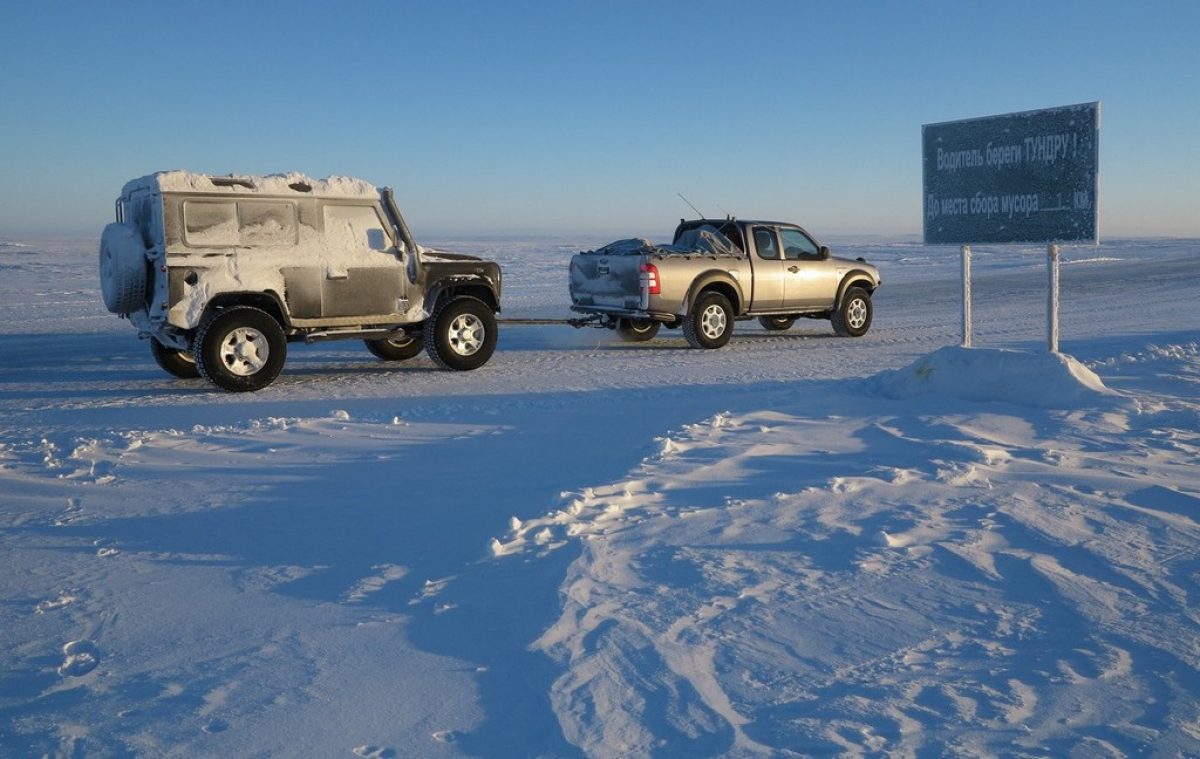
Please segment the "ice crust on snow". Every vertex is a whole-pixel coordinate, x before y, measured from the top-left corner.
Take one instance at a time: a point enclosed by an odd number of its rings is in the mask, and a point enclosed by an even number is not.
[[[1039,408],[1073,408],[1078,406],[1119,404],[1123,397],[1105,386],[1097,375],[1073,357],[1060,353],[1034,353],[1012,350],[947,346],[919,359],[905,368],[883,372],[873,379],[872,383],[877,392],[888,398],[903,399],[926,395],[933,395],[979,402],[999,402]]]
[[[149,189],[164,192],[258,194],[377,199],[380,191],[372,184],[362,179],[340,176],[331,176],[324,179],[315,179],[298,172],[293,172],[265,175],[230,174],[221,176],[191,172],[183,170],[170,170],[157,172],[132,180],[124,185],[122,195],[141,189]],[[252,183],[253,189],[237,184],[214,184],[214,178]],[[293,183],[310,186],[312,191],[294,190]]]

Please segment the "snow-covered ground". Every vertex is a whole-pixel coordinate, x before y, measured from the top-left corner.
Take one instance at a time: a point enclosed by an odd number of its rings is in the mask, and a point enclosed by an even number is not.
[[[427,358],[385,366],[355,342],[294,345],[280,380],[259,394],[229,394],[162,374],[129,325],[102,310],[94,240],[0,239],[0,756],[730,756],[884,753],[898,755],[1198,755],[1200,744],[1200,241],[1118,240],[1064,251],[1062,349],[1075,360],[1044,355],[1045,254],[1041,248],[975,248],[975,351],[958,349],[958,250],[904,242],[833,240],[835,252],[881,265],[874,329],[863,339],[835,339],[827,322],[802,322],[783,335],[743,322],[723,351],[690,351],[677,331],[634,346],[605,331],[505,324],[496,357],[476,373],[438,372]],[[505,267],[505,317],[566,317],[566,265],[571,252],[606,239],[422,241],[497,258]]]

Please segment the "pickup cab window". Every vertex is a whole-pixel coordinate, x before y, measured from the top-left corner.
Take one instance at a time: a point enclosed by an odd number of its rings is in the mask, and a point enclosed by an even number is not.
[[[784,259],[789,260],[820,260],[821,258],[818,246],[800,230],[784,228],[780,230],[784,254]]]
[[[779,248],[777,244],[775,232],[773,228],[767,227],[755,226],[752,232],[758,256],[763,259],[770,260],[779,260]]]

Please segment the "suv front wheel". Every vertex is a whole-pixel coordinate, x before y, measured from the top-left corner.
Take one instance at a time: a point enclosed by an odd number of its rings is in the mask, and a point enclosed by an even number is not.
[[[201,326],[194,342],[194,356],[199,374],[221,388],[231,391],[256,391],[269,385],[280,373],[286,358],[286,337],[279,323],[263,310],[248,306],[236,306],[213,313]]]
[[[428,355],[442,368],[463,371],[476,369],[486,363],[494,352],[497,342],[497,322],[491,309],[479,299],[468,296],[460,296],[440,303],[433,314],[425,323],[424,341]]]

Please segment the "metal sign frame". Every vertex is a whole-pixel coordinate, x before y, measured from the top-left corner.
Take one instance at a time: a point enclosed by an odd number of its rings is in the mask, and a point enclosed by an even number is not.
[[[922,179],[924,244],[960,244],[963,286],[962,345],[971,348],[971,243],[1047,243],[1048,286],[1047,343],[1049,351],[1058,352],[1059,320],[1059,242],[1099,242],[1099,138],[1101,102],[1094,102],[922,125]]]

